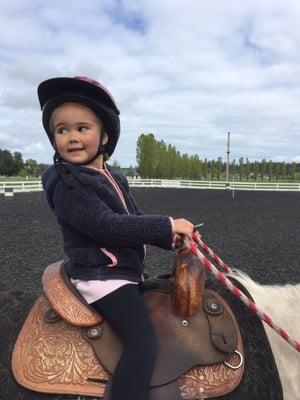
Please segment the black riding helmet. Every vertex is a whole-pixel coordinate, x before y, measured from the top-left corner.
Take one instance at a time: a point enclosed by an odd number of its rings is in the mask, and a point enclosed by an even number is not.
[[[108,136],[108,142],[103,146],[100,144],[97,155],[87,162],[91,162],[101,154],[105,154],[108,159],[113,153],[118,141],[120,133],[120,123],[119,116],[120,112],[112,96],[108,90],[98,82],[89,78],[83,77],[63,78],[53,78],[42,82],[38,87],[38,96],[42,112],[42,119],[43,125],[51,143],[55,150],[54,136],[50,128],[50,121],[51,115],[56,108],[62,104],[68,102],[76,102],[85,105],[94,111],[97,116],[102,120]]]

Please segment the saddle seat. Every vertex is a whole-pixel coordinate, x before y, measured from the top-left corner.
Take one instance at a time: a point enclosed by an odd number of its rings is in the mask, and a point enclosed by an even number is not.
[[[236,352],[243,354],[242,340],[236,320],[227,303],[216,292],[205,290],[203,296],[203,305],[193,315],[185,317],[176,315],[169,292],[173,280],[166,277],[161,279],[147,280],[141,290],[144,301],[155,327],[159,341],[158,354],[151,382],[151,400],[171,400],[205,398],[221,396],[233,390],[239,383],[243,374],[244,366]],[[13,364],[14,373],[20,384],[33,390],[56,393],[67,393],[97,396],[104,394],[106,400],[110,399],[109,393],[105,391],[105,385],[113,373],[123,348],[122,342],[107,322],[88,305],[72,285],[65,271],[66,261],[51,264],[46,268],[42,280],[43,291],[45,295],[40,298],[38,303],[39,311],[32,309],[35,313],[20,333],[18,341],[31,330],[33,325],[40,326],[39,339],[47,331],[47,341],[51,329],[51,341],[55,332],[57,342],[72,341],[63,345],[68,354],[63,356],[60,351],[59,361],[56,354],[52,354],[53,369],[59,363],[66,366],[72,352],[72,368],[68,367],[70,377],[64,376],[63,382],[58,382],[58,374],[55,374],[54,382],[49,381],[51,366],[46,366],[47,373],[39,373],[37,379],[35,369],[29,367],[28,355],[31,351],[31,359],[39,359],[38,364],[43,369],[46,347],[37,351],[37,343],[31,343],[29,351],[14,351]],[[24,379],[25,373],[19,380],[16,364],[25,363],[31,371],[32,377]],[[162,281],[167,282],[167,292],[155,291],[156,284]],[[68,380],[69,388],[65,387]]]

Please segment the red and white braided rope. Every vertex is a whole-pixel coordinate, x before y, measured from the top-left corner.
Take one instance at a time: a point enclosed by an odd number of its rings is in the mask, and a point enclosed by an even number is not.
[[[196,243],[193,241],[184,240],[184,245],[189,248],[194,256],[198,257],[203,266],[211,273],[220,281],[225,285],[227,289],[231,292],[240,300],[255,314],[262,320],[267,324],[276,332],[287,342],[299,352],[300,352],[300,343],[291,338],[287,332],[281,328],[273,321],[269,315],[258,308],[254,302],[250,299],[242,292],[221,272],[205,257],[198,248]],[[199,243],[202,248],[208,254],[227,272],[233,272],[229,266],[225,263],[224,263],[201,239]]]
[[[215,263],[220,266],[225,273],[234,274],[234,271],[230,268],[228,264],[227,264],[210,248],[200,239],[198,244],[199,244],[204,252],[204,253],[208,254]]]

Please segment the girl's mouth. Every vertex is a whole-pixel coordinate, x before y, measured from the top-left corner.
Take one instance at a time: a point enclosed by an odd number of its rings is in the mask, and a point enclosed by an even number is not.
[[[71,153],[75,152],[78,152],[84,150],[81,148],[75,148],[73,149],[69,149],[68,152],[73,152]]]

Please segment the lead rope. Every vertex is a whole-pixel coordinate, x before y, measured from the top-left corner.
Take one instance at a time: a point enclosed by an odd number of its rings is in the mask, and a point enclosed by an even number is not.
[[[268,325],[287,342],[294,348],[300,353],[300,343],[291,338],[288,333],[277,325],[267,313],[265,313],[257,307],[255,303],[250,299],[242,292],[221,272],[216,268],[198,248],[194,240],[191,241],[184,239],[184,246],[190,250],[194,256],[198,258],[207,271],[211,273],[232,293],[240,300],[255,314],[263,321]],[[199,244],[203,251],[209,255],[226,273],[230,273],[235,274],[233,270],[225,263],[200,239]]]

